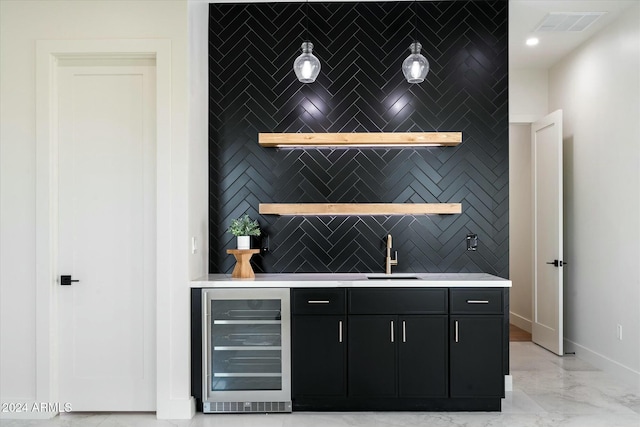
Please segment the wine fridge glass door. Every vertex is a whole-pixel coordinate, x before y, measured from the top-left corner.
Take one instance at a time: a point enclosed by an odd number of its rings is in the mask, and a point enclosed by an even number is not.
[[[203,346],[205,401],[290,401],[290,334],[289,289],[204,289]]]

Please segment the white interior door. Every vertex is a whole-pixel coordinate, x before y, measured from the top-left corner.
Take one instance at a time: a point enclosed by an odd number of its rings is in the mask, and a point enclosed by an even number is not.
[[[138,61],[117,61],[83,64],[76,60],[58,65],[58,231],[58,275],[71,275],[74,282],[69,286],[58,286],[59,340],[59,394],[61,402],[69,403],[73,411],[154,411],[156,406],[155,363],[156,204],[155,129],[155,64]]]
[[[562,111],[558,110],[532,124],[532,155],[534,224],[533,307],[532,341],[559,355],[563,355],[563,277],[562,272],[563,258],[563,183],[562,160]]]

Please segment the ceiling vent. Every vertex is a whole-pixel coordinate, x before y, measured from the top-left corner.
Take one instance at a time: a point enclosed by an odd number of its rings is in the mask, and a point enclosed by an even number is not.
[[[537,32],[578,32],[586,30],[586,29],[607,12],[551,12],[544,18],[534,31]]]

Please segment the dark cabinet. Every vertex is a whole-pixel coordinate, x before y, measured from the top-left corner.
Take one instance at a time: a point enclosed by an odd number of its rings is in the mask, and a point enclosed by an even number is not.
[[[450,391],[451,397],[460,398],[499,398],[504,396],[503,356],[504,336],[504,321],[502,313],[502,289],[451,289],[450,341]]]
[[[447,316],[401,316],[398,323],[399,332],[398,355],[398,379],[399,395],[403,397],[446,397],[448,392],[448,351]]]
[[[348,317],[348,329],[349,333],[348,344],[348,375],[349,395],[360,397],[370,396],[381,397],[395,397],[397,392],[396,385],[396,357],[395,328],[396,316],[357,315]]]
[[[445,314],[448,312],[447,299],[447,289],[441,288],[360,288],[349,290],[348,299],[348,311],[349,315],[358,314]]]
[[[450,381],[451,397],[502,397],[504,393],[504,380],[502,366],[502,318],[498,316],[451,316],[450,324],[451,330],[451,339],[450,362],[451,370]]]
[[[292,289],[292,397],[295,407],[296,401],[310,397],[331,398],[338,398],[346,396],[346,310],[344,289]]]
[[[345,372],[345,335],[346,320],[345,316],[327,315],[297,315],[293,317],[292,330],[292,398],[308,396],[330,396],[337,397],[346,395]]]
[[[447,335],[447,316],[392,316],[354,315],[349,317],[349,371],[349,395],[359,397],[447,397]]]
[[[447,347],[447,342],[446,289],[358,289],[349,291],[348,344],[348,395],[355,397],[447,397]]]
[[[504,391],[505,347],[508,343],[505,337],[505,291],[499,288],[408,288],[292,288],[292,393],[294,410],[473,410],[486,411],[499,410]]]

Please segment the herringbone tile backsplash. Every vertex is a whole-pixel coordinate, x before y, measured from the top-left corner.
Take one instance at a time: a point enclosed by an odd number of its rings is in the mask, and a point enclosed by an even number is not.
[[[384,272],[384,237],[390,232],[399,257],[397,272],[486,272],[508,277],[508,132],[507,1],[449,1],[421,2],[309,3],[309,38],[323,67],[315,84],[299,84],[291,67],[305,37],[305,3],[210,4],[209,75],[210,273],[230,273],[236,260],[224,250],[235,247],[235,238],[226,231],[231,219],[246,213],[259,220],[265,236],[253,246],[268,246],[268,252],[253,257],[255,272]],[[463,131],[463,143],[456,147],[389,149],[326,149],[282,150],[258,146],[257,132],[358,132]],[[391,202],[395,203],[462,202],[462,215],[422,216],[259,216],[259,202]],[[400,69],[414,35],[414,6],[417,23],[417,37],[432,68],[424,82],[418,85],[407,84]],[[465,237],[470,232],[479,234],[478,251],[466,251]]]

